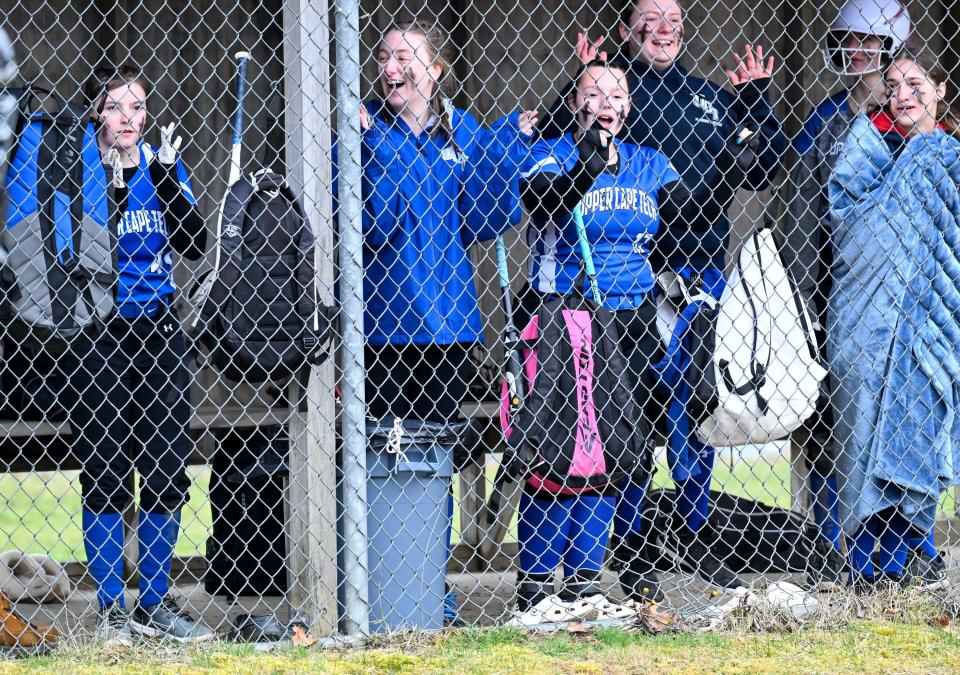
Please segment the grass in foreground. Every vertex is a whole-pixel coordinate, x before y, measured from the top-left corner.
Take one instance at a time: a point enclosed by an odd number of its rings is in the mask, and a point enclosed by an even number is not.
[[[55,655],[18,662],[0,662],[0,673],[190,673],[229,672],[233,674],[322,672],[335,673],[645,673],[672,672],[699,673],[861,673],[950,673],[960,671],[960,637],[951,631],[920,623],[893,623],[881,620],[855,622],[841,629],[776,633],[679,634],[650,637],[615,629],[603,629],[583,635],[530,636],[516,629],[466,630],[359,651],[326,652],[301,648],[258,654],[249,646],[216,645],[160,656],[146,649],[107,653],[85,648],[65,650]]]

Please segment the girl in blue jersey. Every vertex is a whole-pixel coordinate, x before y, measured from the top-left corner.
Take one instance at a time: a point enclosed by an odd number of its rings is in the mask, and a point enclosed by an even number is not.
[[[655,278],[649,262],[650,245],[663,220],[670,222],[700,210],[704,199],[723,198],[714,191],[691,193],[665,155],[656,150],[617,139],[631,108],[626,72],[619,66],[595,60],[585,66],[566,102],[577,119],[578,131],[538,142],[532,149],[531,166],[524,173],[523,200],[534,221],[531,227],[534,272],[532,290],[538,305],[544,294],[569,294],[580,276],[582,261],[571,211],[579,204],[595,261],[598,285],[605,307],[615,312],[621,344],[632,374],[638,377],[635,389],[640,410],[645,407],[656,380],[649,366],[660,350],[653,293]],[[616,616],[624,610],[604,599],[597,586],[616,503],[616,490],[573,496],[539,492],[527,486],[521,500],[519,527],[520,565],[517,624],[531,624],[549,620],[580,618],[591,612]],[[740,170],[741,154],[753,153],[747,146],[732,152],[726,148],[718,161],[730,175]],[[644,594],[632,567],[620,574],[630,599],[641,600]],[[554,569],[563,561],[566,583],[560,597],[548,593]]]
[[[691,189],[712,191],[715,197],[702,200],[702,209],[659,227],[650,260],[655,273],[674,273],[696,284],[702,291],[719,299],[725,282],[723,271],[730,226],[727,213],[737,188],[763,190],[779,169],[787,145],[770,103],[768,89],[773,66],[772,57],[764,57],[762,47],[747,45],[741,55],[734,54],[735,68],[726,73],[730,89],[691,74],[681,63],[688,32],[683,0],[624,0],[616,30],[623,48],[609,59],[625,67],[633,106],[622,131],[624,140],[662,151]],[[676,510],[682,525],[676,529],[677,555],[684,566],[695,569],[704,580],[723,589],[735,589],[743,583],[720,555],[715,528],[711,527],[709,489],[715,453],[711,446],[702,446],[694,436],[675,432],[686,413],[671,392],[670,399],[657,406],[661,411],[673,407],[676,413],[665,422],[668,432],[668,462],[677,490]],[[736,130],[745,125],[756,131],[751,142],[756,144],[756,163],[738,177],[727,175],[721,165],[725,144]],[[562,98],[556,102],[540,126],[545,136],[555,136],[571,128],[570,110]],[[580,34],[577,45],[577,58],[584,63],[607,54],[597,50],[603,39],[592,42]],[[618,504],[617,524],[630,521],[640,506],[630,489]],[[650,565],[650,588],[657,584]],[[629,535],[618,527],[617,537]],[[629,536],[638,537],[640,532],[630,531]]]
[[[213,638],[213,631],[186,615],[167,594],[171,560],[190,483],[184,468],[193,447],[189,434],[191,410],[188,395],[189,375],[184,360],[185,346],[173,301],[175,287],[171,268],[173,251],[193,260],[202,256],[206,243],[205,223],[198,212],[186,170],[178,158],[172,124],[161,130],[162,145],[155,149],[141,140],[147,121],[148,84],[138,69],[126,65],[97,68],[85,91],[97,129],[97,138],[105,164],[111,167],[117,213],[115,228],[118,278],[116,291],[117,311],[100,337],[70,355],[70,386],[74,399],[66,403],[76,452],[81,462],[82,526],[90,573],[95,582],[100,610],[98,637],[109,641],[128,642],[131,630],[143,635],[169,637],[182,642]],[[124,603],[123,512],[134,496],[133,469],[140,474],[140,505],[138,525],[140,592],[137,608],[129,615]]]

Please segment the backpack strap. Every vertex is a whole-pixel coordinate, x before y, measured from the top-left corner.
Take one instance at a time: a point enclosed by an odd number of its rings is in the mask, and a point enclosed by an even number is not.
[[[50,292],[52,319],[58,330],[69,332],[77,328],[71,311],[75,306],[80,291],[68,271],[68,262],[74,262],[72,251],[65,250],[62,257],[57,249],[56,224],[56,192],[61,191],[69,194],[70,169],[61,162],[61,151],[65,143],[65,135],[57,117],[40,115],[41,132],[37,158],[37,180],[38,218],[47,272],[47,285]],[[75,246],[72,237],[68,247]]]
[[[543,304],[538,312],[538,336],[537,375],[532,386],[528,387],[526,397],[522,402],[512,424],[514,428],[507,443],[524,472],[532,471],[538,465],[540,454],[535,446],[536,439],[553,426],[553,420],[548,419],[556,414],[556,410],[550,410],[547,403],[553,400],[556,389],[562,387],[564,366],[571,354],[569,337],[562,314],[566,298],[558,297],[557,299]],[[575,425],[569,429],[575,430]]]
[[[70,217],[72,229],[72,243],[71,256],[65,265],[73,283],[77,286],[91,320],[96,318],[96,308],[90,286],[91,282],[95,277],[101,284],[104,280],[100,274],[93,274],[81,264],[84,207],[83,186],[83,160],[85,121],[63,109],[59,116],[67,133],[67,141],[63,146],[58,161],[64,162],[69,183],[64,191],[70,198]],[[115,225],[110,218],[113,214],[113,209],[108,206],[108,218],[107,227],[111,228]],[[111,184],[107,202],[113,204],[113,189]],[[112,283],[113,279],[110,274],[107,283]]]
[[[224,201],[221,215],[222,219],[218,244],[221,261],[221,266],[217,276],[219,282],[231,286],[237,282],[238,267],[242,253],[243,227],[248,207],[256,190],[256,186],[249,180],[242,178],[228,188],[228,193]]]

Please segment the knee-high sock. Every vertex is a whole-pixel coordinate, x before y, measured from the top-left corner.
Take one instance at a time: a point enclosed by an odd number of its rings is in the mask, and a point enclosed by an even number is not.
[[[809,476],[810,488],[813,499],[813,512],[814,520],[818,528],[819,540],[831,542],[838,551],[840,550],[839,503],[837,480],[836,475],[823,476],[815,471],[811,471]]]
[[[872,556],[877,543],[878,518],[874,515],[864,524],[854,536],[847,538],[848,556],[850,561],[851,575],[860,576],[871,578],[875,576],[875,571]]]
[[[881,571],[888,575],[901,576],[904,570],[908,549],[908,539],[911,528],[908,521],[897,513],[880,525],[878,564]]]
[[[939,552],[936,547],[935,540],[935,534],[932,529],[928,534],[924,535],[911,534],[908,539],[908,545],[911,550],[922,550],[932,558],[937,556]]]
[[[706,523],[709,512],[709,492],[715,455],[715,449],[711,446],[703,446],[699,453],[695,469],[688,478],[677,485],[677,494],[676,507],[684,522],[690,530],[697,532]]]
[[[560,496],[553,498],[534,498],[523,492],[520,501],[518,526],[519,562],[521,571],[529,575],[552,574],[560,563],[567,544],[570,528],[570,509],[573,501],[570,497]]]
[[[572,576],[581,571],[599,572],[602,568],[608,541],[611,523],[614,517],[615,498],[611,496],[581,495],[575,499],[571,509],[570,528],[567,547],[563,555],[565,577]]]
[[[123,546],[124,528],[121,513],[105,513],[97,514],[87,511],[82,512],[82,524],[84,543],[90,573],[95,582],[99,607],[103,609],[118,600],[124,606],[123,592],[124,588],[123,576],[124,570]]]
[[[641,535],[644,529],[642,519],[645,492],[644,486],[632,480],[627,480],[616,500],[616,504],[613,525],[614,536],[619,539],[623,539],[631,535]]]
[[[139,602],[141,606],[148,607],[158,604],[168,592],[171,560],[180,529],[180,512],[172,514],[160,513],[149,513],[141,511],[138,527],[140,558],[139,566],[140,580],[139,584],[140,594]]]

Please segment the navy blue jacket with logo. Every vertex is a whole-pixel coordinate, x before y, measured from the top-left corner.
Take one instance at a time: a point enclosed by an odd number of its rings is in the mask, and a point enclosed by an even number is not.
[[[740,187],[756,191],[766,188],[780,168],[787,145],[780,122],[774,115],[767,91],[769,80],[752,81],[738,86],[731,92],[708,80],[692,76],[678,63],[660,72],[641,60],[629,60],[620,55],[615,61],[627,69],[632,105],[622,136],[627,142],[656,149],[667,156],[692,192],[704,185],[715,188],[724,178],[717,166],[717,158],[723,150],[725,141],[741,126],[748,124],[759,131],[758,161]],[[666,263],[673,269],[723,267],[729,229],[728,208],[731,200],[707,202],[696,220],[675,222],[660,229],[649,260],[656,270]],[[564,99],[574,86],[571,82],[539,126],[544,137],[558,136],[569,129],[575,121]]]

